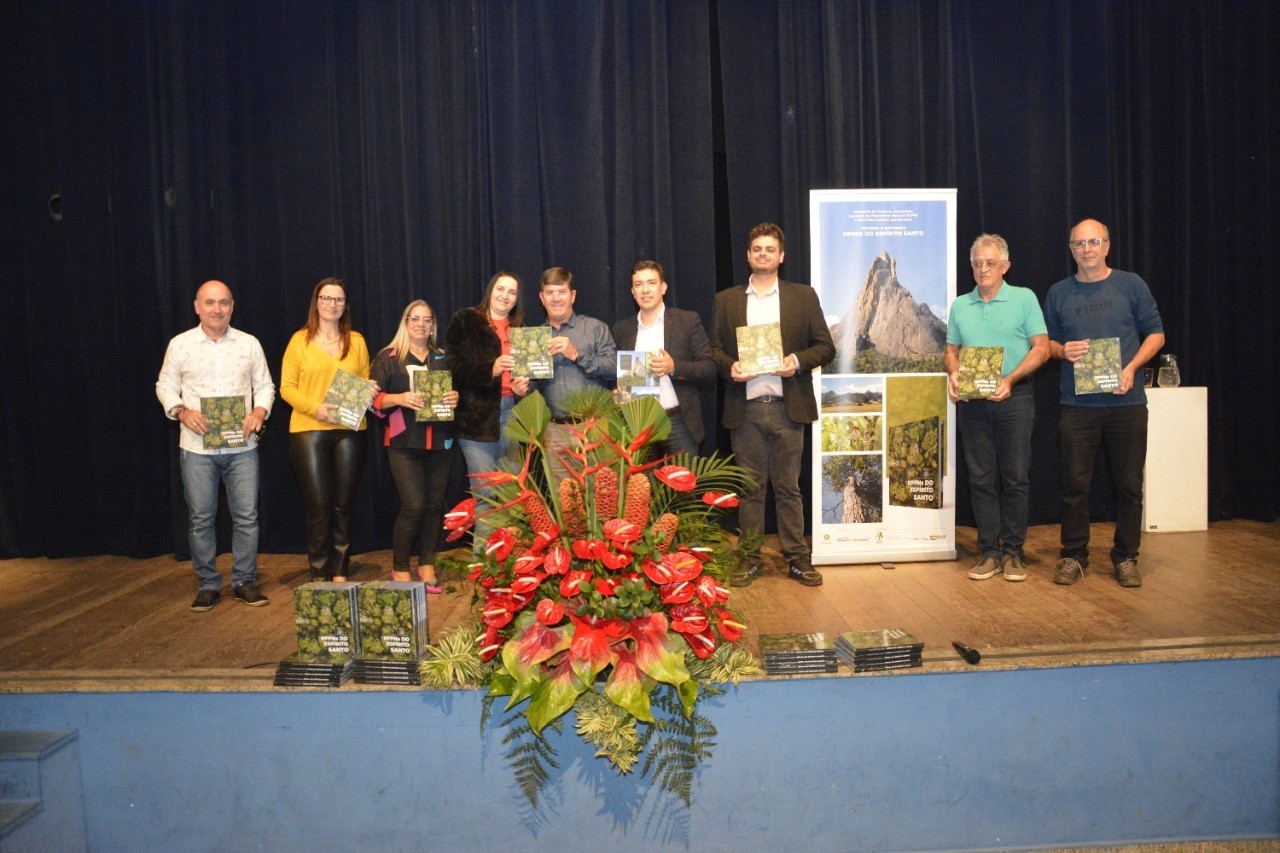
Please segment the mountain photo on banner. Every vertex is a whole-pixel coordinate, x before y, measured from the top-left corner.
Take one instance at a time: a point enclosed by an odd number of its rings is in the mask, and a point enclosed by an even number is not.
[[[941,373],[946,338],[948,241],[946,202],[873,200],[823,204],[821,210],[823,239],[821,264],[825,275],[823,300],[837,355],[829,370],[836,373]]]

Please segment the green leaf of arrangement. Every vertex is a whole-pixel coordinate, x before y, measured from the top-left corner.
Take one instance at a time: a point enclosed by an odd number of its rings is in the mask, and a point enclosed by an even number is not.
[[[424,684],[440,688],[481,686],[491,668],[480,660],[478,633],[474,625],[463,624],[444,631],[438,644],[427,646],[428,657],[419,663],[419,668]]]
[[[617,412],[618,408],[611,391],[593,385],[574,390],[565,394],[561,402],[563,408],[574,420],[583,421],[595,418],[601,421],[607,421]]]
[[[671,429],[670,420],[657,397],[646,396],[636,398],[620,406],[618,410],[618,417],[624,430],[618,434],[625,444],[651,427],[653,428],[649,446],[653,448],[655,453],[660,451],[660,443],[669,437]]]
[[[551,671],[550,676],[540,686],[530,702],[526,715],[535,732],[541,732],[544,727],[570,709],[578,697],[588,686],[577,678],[567,660]]]
[[[524,444],[534,443],[540,446],[543,433],[551,421],[551,412],[540,392],[534,391],[515,404],[504,429],[504,436],[510,440]]]

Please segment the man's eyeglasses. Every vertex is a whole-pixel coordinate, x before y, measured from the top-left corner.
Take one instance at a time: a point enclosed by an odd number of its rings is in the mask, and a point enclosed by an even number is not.
[[[346,297],[325,295],[322,295],[317,298],[317,302],[324,304],[331,304],[337,306],[345,305],[346,301]]]
[[[977,260],[971,261],[971,265],[974,269],[981,270],[998,268],[1004,262],[1000,260],[984,259],[986,260]]]
[[[1088,246],[1095,248],[1099,247],[1104,243],[1109,241],[1105,238],[1096,238],[1081,239],[1073,241],[1069,241],[1069,246],[1074,249],[1081,250]]]

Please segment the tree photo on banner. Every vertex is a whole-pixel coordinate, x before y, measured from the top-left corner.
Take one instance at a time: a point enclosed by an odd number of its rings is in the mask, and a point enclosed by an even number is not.
[[[822,415],[815,427],[814,444],[823,451],[813,459],[814,559],[818,564],[917,559],[955,559],[954,471],[950,468],[953,442],[944,383],[939,384],[945,347],[947,307],[955,295],[955,190],[901,190],[822,190],[809,193],[813,284],[824,306],[837,354],[817,385]],[[910,423],[900,420],[900,412],[921,409],[928,411]]]

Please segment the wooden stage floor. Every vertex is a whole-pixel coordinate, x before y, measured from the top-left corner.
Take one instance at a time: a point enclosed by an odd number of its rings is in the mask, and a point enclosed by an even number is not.
[[[981,650],[985,669],[1280,655],[1280,523],[1215,522],[1207,532],[1145,535],[1140,566],[1145,586],[1136,590],[1121,589],[1110,576],[1106,558],[1112,526],[1095,524],[1092,537],[1102,558],[1080,583],[1066,588],[1051,583],[1057,547],[1058,526],[1032,527],[1027,552],[1030,575],[1026,582],[972,581],[965,576],[974,551],[974,530],[958,529],[958,561],[823,568],[825,585],[806,588],[784,578],[774,551],[773,566],[749,588],[734,591],[732,603],[751,625],[745,641],[754,651],[761,633],[905,628],[925,642],[925,668],[872,677],[968,669],[949,647],[954,638]],[[305,561],[299,555],[262,555],[259,581],[272,604],[254,609],[234,601],[226,587],[221,604],[203,615],[188,611],[195,584],[189,565],[168,556],[142,560],[106,556],[71,560],[19,559],[0,561],[0,692],[160,690],[270,690],[275,664],[296,649],[290,589],[306,581]],[[431,636],[470,617],[471,584],[462,579],[430,601]],[[387,577],[389,551],[359,555],[356,581]],[[226,578],[231,556],[223,555],[218,562]]]

